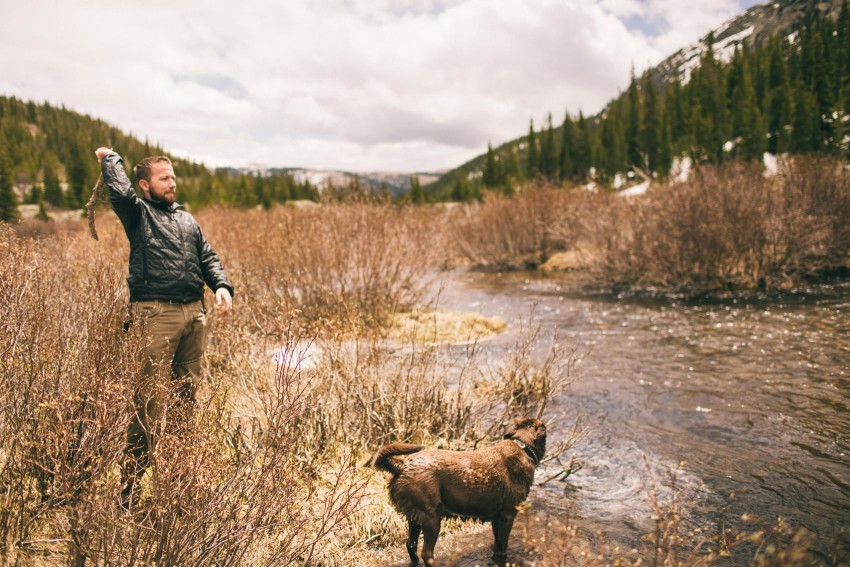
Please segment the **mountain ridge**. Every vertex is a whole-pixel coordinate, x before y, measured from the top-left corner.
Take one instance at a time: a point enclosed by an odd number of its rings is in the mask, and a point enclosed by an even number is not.
[[[638,78],[633,76],[629,87],[610,100],[600,112],[586,118],[581,114],[572,120],[569,113],[564,123],[573,127],[578,122],[584,122],[584,128],[577,134],[594,137],[587,140],[578,140],[578,143],[595,144],[599,147],[585,147],[585,153],[599,151],[615,154],[610,158],[604,156],[596,162],[628,162],[625,169],[608,168],[606,184],[610,184],[613,178],[630,170],[637,173],[642,169],[655,171],[655,167],[647,167],[643,161],[645,157],[631,156],[625,159],[620,154],[628,153],[626,148],[611,146],[616,143],[634,147],[635,137],[643,135],[642,124],[638,124],[644,117],[620,116],[621,121],[632,120],[630,124],[608,125],[609,114],[629,114],[631,106],[647,104],[647,97],[653,98],[654,107],[647,110],[656,110],[659,105],[666,105],[666,91],[687,89],[692,75],[709,54],[713,59],[713,67],[702,74],[709,80],[718,80],[727,81],[733,72],[745,75],[752,71],[742,70],[741,54],[765,48],[771,44],[771,39],[779,36],[790,41],[791,49],[781,48],[786,50],[784,57],[790,57],[787,52],[802,49],[798,46],[800,32],[817,21],[830,21],[837,25],[847,4],[845,0],[781,0],[751,7],[705,34],[697,41],[676,51],[657,64],[649,68]],[[425,188],[433,198],[449,198],[458,193],[463,184],[481,184],[482,178],[486,178],[488,163],[516,168],[508,162],[530,162],[532,156],[528,155],[529,140],[534,136],[533,120],[528,134],[506,141],[493,148],[488,146],[488,153],[479,155],[448,172],[436,182]],[[768,103],[763,99],[764,83],[756,85],[740,85],[741,77],[736,76],[739,88],[759,89],[757,104],[761,113],[757,120],[769,121],[766,116]],[[744,92],[732,92],[734,84],[731,78],[728,87],[730,92],[725,93],[729,107],[722,111],[731,116],[736,111]],[[821,85],[814,85],[810,77],[806,77],[805,89],[791,93],[793,84],[789,85],[785,97],[805,98],[817,89],[823,90]],[[542,125],[537,133],[539,141],[545,136],[554,136],[557,140],[566,136],[563,126],[552,127],[550,114],[548,129],[546,124]],[[726,137],[714,143],[721,153],[731,147],[733,151],[740,140],[731,133]],[[817,92],[818,101],[803,101],[812,106],[805,111],[813,113],[824,99],[823,92]],[[842,24],[843,35],[839,41],[846,42],[850,36],[846,22]],[[664,128],[671,125],[662,123],[653,125],[662,137]],[[694,117],[678,116],[680,127]],[[591,172],[600,167],[599,163],[591,164],[583,163]],[[840,81],[847,81],[848,72],[846,68],[841,70]],[[765,60],[754,62],[765,67],[775,62]],[[628,132],[605,131],[609,128],[625,128]],[[844,87],[846,92],[844,100],[850,97],[850,83]],[[799,56],[795,68],[798,72],[791,80],[799,79]],[[719,104],[714,101],[703,100],[703,106]],[[780,127],[772,117],[770,127]],[[799,101],[786,101],[785,104],[804,104]],[[777,137],[775,133],[768,133],[768,139]],[[821,61],[813,61],[808,64],[817,66]],[[718,71],[717,64],[728,66]],[[763,82],[767,71],[761,69]],[[723,128],[718,127],[719,135],[724,135]],[[732,95],[740,95],[738,100],[732,100]],[[791,67],[790,59],[782,64]],[[842,98],[840,84],[837,97]],[[703,95],[691,92],[690,97]],[[846,116],[846,107],[839,109]],[[804,75],[810,74],[810,69],[805,69]],[[726,123],[726,129],[732,129],[731,124]],[[520,178],[525,173],[520,166]],[[667,120],[667,115],[656,119]],[[805,126],[802,122],[794,126]],[[682,143],[681,132],[678,141]],[[509,186],[504,190],[513,191]],[[828,118],[820,122],[830,122]],[[479,190],[470,194],[480,194]],[[591,160],[585,156],[585,162]],[[591,182],[595,176],[591,173]]]

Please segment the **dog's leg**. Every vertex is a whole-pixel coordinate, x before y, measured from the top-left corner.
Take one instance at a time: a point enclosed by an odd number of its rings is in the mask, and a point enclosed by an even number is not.
[[[439,535],[441,519],[437,514],[434,518],[430,519],[422,524],[422,529],[424,533],[424,538],[422,556],[424,564],[428,567],[435,565],[434,560],[434,549]]]
[[[507,544],[514,520],[516,514],[515,511],[505,511],[498,514],[492,521],[492,530],[494,535],[493,562],[497,565],[505,565],[507,557]]]
[[[409,520],[408,521],[409,537],[406,546],[411,561],[411,565],[414,566],[418,565],[419,561],[417,553],[418,542],[421,530],[421,526]]]

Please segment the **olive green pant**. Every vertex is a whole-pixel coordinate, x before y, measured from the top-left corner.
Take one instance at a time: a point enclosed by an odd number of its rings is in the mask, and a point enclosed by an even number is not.
[[[199,301],[184,304],[155,301],[134,302],[129,305],[133,332],[139,332],[144,345],[141,352],[142,373],[134,390],[135,414],[131,420],[127,434],[129,463],[124,472],[125,482],[124,496],[129,499],[135,480],[143,474],[148,464],[150,453],[154,448],[158,432],[165,426],[167,417],[163,409],[169,400],[174,400],[173,393],[178,393],[177,399],[184,407],[194,404],[196,391],[201,378],[201,363],[207,339],[207,322],[203,302]]]

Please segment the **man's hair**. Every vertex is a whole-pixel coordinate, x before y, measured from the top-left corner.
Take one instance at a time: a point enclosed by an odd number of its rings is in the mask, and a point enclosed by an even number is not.
[[[144,180],[150,182],[153,164],[163,162],[172,165],[171,160],[165,156],[153,156],[142,159],[133,169],[133,171],[138,181]]]

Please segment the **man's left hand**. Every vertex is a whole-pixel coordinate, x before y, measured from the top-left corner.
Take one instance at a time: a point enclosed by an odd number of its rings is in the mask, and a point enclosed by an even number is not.
[[[229,314],[232,310],[232,298],[230,293],[227,288],[220,288],[215,291],[217,306],[223,306],[223,314]]]

